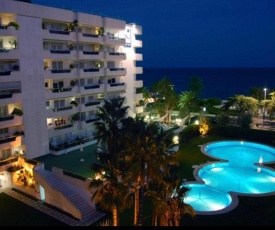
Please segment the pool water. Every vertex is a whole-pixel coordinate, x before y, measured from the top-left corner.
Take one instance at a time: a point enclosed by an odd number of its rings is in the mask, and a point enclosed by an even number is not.
[[[218,142],[214,142],[201,147],[202,152],[205,154],[222,161],[210,162],[195,171],[201,183],[187,183],[183,185],[191,189],[184,200],[184,202],[191,205],[197,213],[202,212],[211,212],[215,213],[222,210],[226,211],[231,210],[236,206],[236,200],[234,205],[232,203],[237,197],[232,194],[245,195],[256,195],[269,194],[275,191],[275,172],[273,169],[263,166],[262,163],[269,163],[275,161],[275,149],[268,146],[251,142],[235,141],[222,141]],[[231,209],[228,208],[232,205]]]

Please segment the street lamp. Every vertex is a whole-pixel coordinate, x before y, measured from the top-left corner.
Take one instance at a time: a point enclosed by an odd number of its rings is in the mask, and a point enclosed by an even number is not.
[[[265,104],[266,96],[267,88],[262,89],[264,90],[264,99],[263,112],[263,127],[264,127],[265,113]]]

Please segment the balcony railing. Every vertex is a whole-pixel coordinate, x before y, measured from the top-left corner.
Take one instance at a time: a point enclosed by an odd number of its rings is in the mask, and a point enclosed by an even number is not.
[[[70,50],[50,50],[50,53],[61,54],[70,54]]]
[[[2,139],[0,139],[0,144],[11,142],[16,140],[16,136],[8,136],[10,137],[5,137]]]
[[[72,71],[69,69],[66,69],[62,70],[51,70],[52,73],[69,73]]]
[[[68,35],[71,33],[67,31],[50,30],[48,31],[51,33],[56,34],[61,34]]]
[[[124,71],[126,69],[122,68],[109,68],[110,71]]]
[[[53,93],[61,92],[65,92],[72,91],[72,88],[70,87],[66,88],[57,88],[51,89]]]
[[[73,127],[73,124],[67,124],[69,125],[58,126],[60,127],[56,127],[53,129],[58,130],[65,129]]]
[[[91,68],[87,69],[83,69],[84,72],[99,72],[100,69],[98,68]]]
[[[90,123],[100,120],[100,118],[91,118],[93,119],[89,119],[84,122],[89,123]]]
[[[98,85],[94,85],[84,86],[84,89],[93,89],[100,88],[100,84],[96,84]]]
[[[5,76],[10,75],[11,71],[3,71],[5,72],[0,72],[0,76]]]
[[[83,51],[83,54],[88,55],[98,55],[99,53],[99,51]]]
[[[111,82],[110,87],[122,86],[126,83],[112,83]]]
[[[88,106],[90,106],[99,105],[100,103],[100,101],[92,101],[94,102],[89,102],[85,103],[86,108]]]
[[[66,107],[55,108],[54,107],[53,112],[63,111],[72,109],[74,107],[72,106],[64,106]]]
[[[14,115],[10,115],[8,116],[0,117],[0,123],[2,121],[13,120],[14,119]]]
[[[82,36],[87,37],[93,37],[97,38],[99,35],[94,34],[82,33]]]

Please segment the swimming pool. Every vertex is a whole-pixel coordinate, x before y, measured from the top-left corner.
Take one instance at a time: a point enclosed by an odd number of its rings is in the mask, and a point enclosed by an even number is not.
[[[184,202],[191,205],[198,214],[211,214],[228,212],[237,206],[238,202],[238,198],[237,195],[267,195],[275,192],[275,171],[272,169],[263,165],[263,163],[268,163],[275,162],[275,149],[269,146],[251,142],[237,141],[220,141],[218,142],[214,142],[201,146],[201,151],[205,154],[220,161],[213,162],[209,162],[200,166],[195,167],[194,174],[197,180],[195,183],[189,182],[185,183],[185,186],[191,189],[184,200]]]

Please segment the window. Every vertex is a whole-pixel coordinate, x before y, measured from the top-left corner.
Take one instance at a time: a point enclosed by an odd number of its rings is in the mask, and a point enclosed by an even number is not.
[[[88,96],[88,100],[89,102],[94,100],[94,97],[92,96]]]
[[[1,156],[2,154],[1,159],[3,160],[7,159],[12,156],[12,153],[10,148],[6,149],[5,149],[1,151]]]
[[[49,107],[50,105],[50,101],[48,99],[46,102],[46,107]]]
[[[88,85],[92,85],[93,83],[93,79],[87,79],[87,83]]]
[[[107,64],[107,68],[114,68],[115,66],[115,62],[108,61]]]
[[[0,131],[0,139],[3,138],[8,137],[9,136],[9,132],[8,128],[1,128]]]
[[[45,88],[48,88],[49,87],[49,83],[47,82],[45,82]]]
[[[65,106],[65,100],[64,99],[62,100],[55,100],[54,103],[54,108],[66,107]]]
[[[81,62],[77,63],[77,68],[82,69],[84,68],[84,62]]]
[[[80,119],[81,121],[85,121],[86,119],[86,113],[84,112],[80,112]]]
[[[53,84],[53,88],[56,89],[63,88],[64,86],[64,82],[62,81],[55,82],[54,80]]]
[[[64,31],[63,26],[62,24],[54,23],[53,22],[50,26],[50,27],[51,30],[55,30]]]
[[[81,80],[75,80],[77,81],[77,85],[80,86],[84,86],[85,84],[85,80],[83,79],[79,79]]]
[[[51,49],[54,50],[62,50],[63,48],[63,44],[61,43],[51,43]]]
[[[116,79],[114,78],[110,79],[108,79],[108,84],[111,84],[116,82]]]
[[[0,106],[0,117],[5,116],[9,115],[8,114],[8,110],[7,105],[3,106]]]
[[[85,97],[79,97],[75,99],[77,100],[76,101],[80,104],[84,104],[85,102]]]
[[[55,70],[63,70],[63,62],[61,61],[57,61],[59,62],[52,62],[52,69]]]

